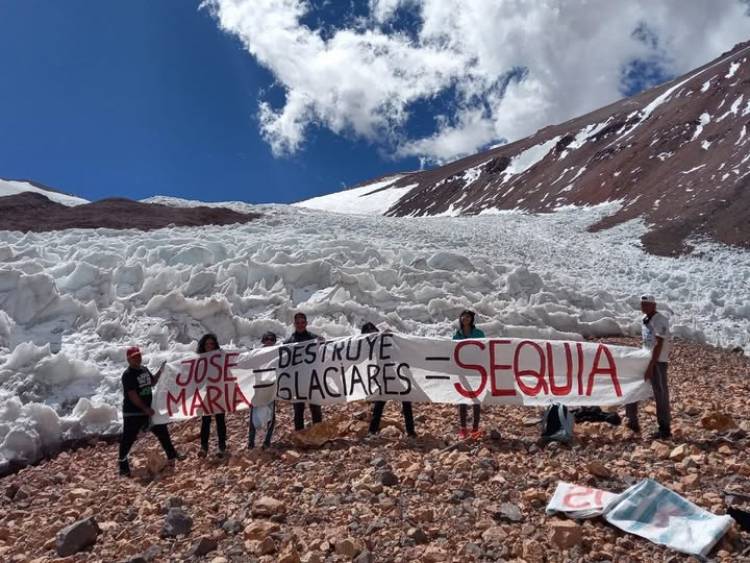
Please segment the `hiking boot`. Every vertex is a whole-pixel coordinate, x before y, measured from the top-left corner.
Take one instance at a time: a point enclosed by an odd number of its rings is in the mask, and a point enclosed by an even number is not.
[[[197,455],[201,458],[206,458],[208,454],[208,451],[205,449],[201,448]]]
[[[124,460],[118,461],[118,471],[120,476],[125,477],[131,477],[131,474],[128,459]]]
[[[650,438],[653,440],[667,440],[671,439],[672,435],[670,430],[660,429],[652,434],[651,434]]]
[[[480,440],[483,435],[483,431],[479,429],[475,429],[477,430],[472,430],[471,435],[470,435],[473,440]]]
[[[459,439],[463,439],[462,440],[466,439],[470,436],[469,432],[467,428],[461,428],[458,433]]]
[[[641,430],[640,426],[638,423],[634,423],[628,422],[626,425],[629,430],[636,434],[640,434]]]

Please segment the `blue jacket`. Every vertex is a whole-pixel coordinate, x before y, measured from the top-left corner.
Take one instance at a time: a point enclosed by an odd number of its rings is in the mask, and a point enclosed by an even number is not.
[[[460,329],[455,332],[452,338],[454,340],[472,339],[485,338],[485,335],[483,331],[475,327],[474,327],[469,335],[467,336],[464,335],[463,330]]]

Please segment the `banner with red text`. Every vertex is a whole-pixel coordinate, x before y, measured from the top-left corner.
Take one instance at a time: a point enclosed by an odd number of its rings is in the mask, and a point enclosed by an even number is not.
[[[235,411],[276,400],[313,403],[322,405],[363,400],[388,400],[461,404],[512,404],[537,407],[559,402],[570,406],[619,405],[646,399],[652,395],[651,386],[643,378],[651,353],[642,349],[598,343],[554,341],[505,338],[471,339],[458,341],[410,336],[392,333],[377,333],[325,341],[315,341],[260,348],[245,352],[215,351],[168,364],[156,390],[153,407],[157,412],[156,423],[201,415]]]

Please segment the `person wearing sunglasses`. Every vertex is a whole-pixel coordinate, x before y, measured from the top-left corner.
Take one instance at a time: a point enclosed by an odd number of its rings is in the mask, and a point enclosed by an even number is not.
[[[262,448],[270,448],[273,433],[275,426],[275,401],[271,401],[268,405],[258,406],[251,405],[249,413],[248,424],[249,429],[248,440],[248,449],[254,449],[257,429],[261,429],[265,426],[266,432]],[[264,334],[261,338],[261,343],[263,347],[275,346],[277,342],[277,335],[270,331]]]
[[[667,317],[658,311],[655,297],[650,294],[641,295],[640,304],[641,310],[644,315],[641,328],[643,346],[651,352],[650,361],[645,373],[645,380],[650,381],[656,405],[658,431],[651,435],[651,439],[671,439],[671,413],[667,373],[670,349],[671,345],[669,321]],[[626,405],[627,426],[635,433],[640,433],[640,426],[638,418],[638,402]]]

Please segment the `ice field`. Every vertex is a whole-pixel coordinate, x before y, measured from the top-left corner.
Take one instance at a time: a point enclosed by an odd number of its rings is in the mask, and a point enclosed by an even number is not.
[[[691,255],[672,259],[642,253],[638,240],[645,227],[636,221],[599,233],[587,233],[585,227],[611,211],[615,204],[583,209],[565,208],[547,216],[512,213],[462,218],[396,218],[344,215],[290,206],[252,206],[234,202],[229,207],[263,213],[261,220],[232,227],[175,228],[153,231],[75,230],[47,233],[0,232],[0,463],[14,458],[37,459],[63,439],[118,430],[121,398],[120,376],[125,367],[124,348],[140,344],[147,366],[186,355],[205,331],[216,332],[224,348],[256,346],[263,331],[288,335],[294,310],[304,310],[310,318],[310,329],[329,337],[353,334],[366,319],[407,334],[451,336],[458,313],[465,308],[476,309],[480,327],[490,336],[500,335],[563,339],[640,333],[639,295],[651,291],[671,318],[676,336],[750,350],[750,252],[703,244]],[[176,204],[177,200],[155,198],[151,201]]]

